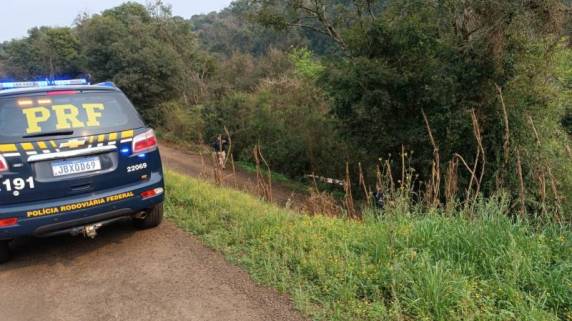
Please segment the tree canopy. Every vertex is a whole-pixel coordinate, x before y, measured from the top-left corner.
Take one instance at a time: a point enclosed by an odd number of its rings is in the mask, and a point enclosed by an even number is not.
[[[460,1],[404,0],[238,0],[222,11],[187,19],[173,15],[169,6],[158,0],[147,7],[131,1],[98,14],[80,16],[73,28],[33,28],[25,38],[4,43],[0,46],[0,75],[15,80],[89,73],[95,81],[115,81],[129,96],[150,122],[164,131],[164,136],[200,144],[229,129],[234,137],[236,158],[249,161],[253,146],[262,144],[272,167],[294,177],[312,173],[338,178],[345,175],[345,162],[360,163],[372,174],[381,159],[389,158],[395,172],[405,151],[410,166],[416,169],[415,188],[430,190],[432,196],[443,199],[447,181],[439,179],[446,171],[457,174],[459,189],[487,197],[503,191],[511,195],[515,205],[535,212],[572,205],[572,178],[569,153],[570,111],[570,3],[558,0],[466,0]]]

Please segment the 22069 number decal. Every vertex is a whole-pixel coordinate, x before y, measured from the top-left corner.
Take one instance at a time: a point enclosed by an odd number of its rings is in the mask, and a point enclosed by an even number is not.
[[[147,169],[148,166],[147,163],[136,164],[138,165],[128,166],[127,168],[127,172],[129,173],[138,171],[142,170]]]

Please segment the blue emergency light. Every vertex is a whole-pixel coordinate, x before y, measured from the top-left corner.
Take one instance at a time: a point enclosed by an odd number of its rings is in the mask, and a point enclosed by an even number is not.
[[[0,90],[12,89],[23,88],[36,88],[56,86],[61,86],[84,85],[89,85],[89,82],[85,79],[71,79],[69,80],[52,80],[38,81],[16,82],[0,82]]]
[[[98,86],[108,87],[115,88],[116,86],[113,82],[109,81],[105,82],[102,82],[95,85]]]

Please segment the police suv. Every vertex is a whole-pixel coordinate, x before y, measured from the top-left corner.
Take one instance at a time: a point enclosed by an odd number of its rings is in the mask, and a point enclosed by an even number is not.
[[[17,237],[26,236],[46,237],[63,234],[82,235],[93,238],[100,227],[125,219],[132,219],[135,226],[142,229],[156,227],[161,223],[163,215],[164,185],[161,161],[154,131],[147,127],[126,96],[111,83],[90,85],[84,79],[54,81],[0,83],[0,262],[6,262],[10,256],[9,242]]]

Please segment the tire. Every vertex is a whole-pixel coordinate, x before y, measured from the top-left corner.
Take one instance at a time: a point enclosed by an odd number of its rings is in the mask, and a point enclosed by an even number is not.
[[[148,229],[156,227],[160,225],[163,219],[163,203],[160,203],[151,209],[147,211],[147,212],[144,218],[133,218],[133,223],[137,228],[142,229]]]
[[[9,245],[10,241],[0,241],[0,264],[2,264],[8,262],[11,258],[11,251],[9,247]]]

